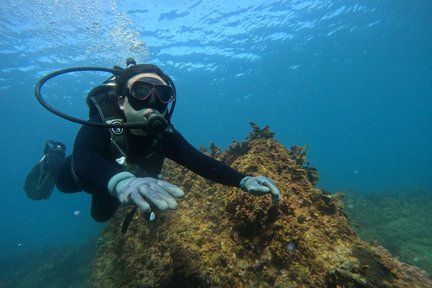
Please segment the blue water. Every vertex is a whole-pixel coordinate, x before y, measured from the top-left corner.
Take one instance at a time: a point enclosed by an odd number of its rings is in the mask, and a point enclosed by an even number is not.
[[[349,1],[172,1],[71,0],[67,1],[3,0],[0,9],[0,100],[2,112],[0,203],[0,258],[12,257],[42,248],[84,243],[97,236],[104,225],[93,222],[89,215],[89,199],[85,193],[66,195],[55,191],[50,200],[37,202],[27,199],[22,189],[24,176],[41,157],[43,145],[47,139],[63,141],[70,151],[79,126],[61,119],[44,110],[34,99],[33,88],[38,79],[50,71],[70,67],[95,65],[105,67],[123,64],[127,57],[160,65],[176,82],[178,97],[173,123],[194,146],[215,144],[224,148],[234,140],[243,140],[250,131],[249,121],[270,126],[279,141],[287,146],[307,144],[309,161],[321,172],[319,187],[330,191],[353,190],[365,193],[418,188],[430,191],[432,187],[432,0]],[[44,90],[47,100],[56,107],[75,116],[85,118],[87,111],[83,98],[89,89],[110,75],[101,73],[76,73],[53,80]]]

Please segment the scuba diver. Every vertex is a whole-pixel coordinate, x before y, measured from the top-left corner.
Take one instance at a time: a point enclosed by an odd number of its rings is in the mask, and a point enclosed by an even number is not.
[[[91,215],[98,222],[109,221],[121,204],[132,204],[152,220],[155,216],[153,211],[163,211],[177,208],[177,199],[185,194],[179,187],[160,179],[164,159],[168,158],[207,179],[230,186],[238,187],[245,191],[254,195],[271,194],[274,203],[280,200],[280,193],[274,182],[267,177],[246,175],[204,154],[192,146],[173,126],[170,120],[176,102],[176,90],[173,81],[157,66],[150,64],[138,64],[130,57],[127,61],[127,68],[114,67],[115,72],[113,76],[100,85],[92,89],[87,96],[87,103],[89,107],[89,121],[81,120],[82,125],[75,139],[72,154],[66,157],[66,146],[60,142],[48,141],[45,146],[43,157],[26,177],[24,188],[29,198],[36,200],[48,199],[54,187],[65,193],[85,191],[91,195]]]

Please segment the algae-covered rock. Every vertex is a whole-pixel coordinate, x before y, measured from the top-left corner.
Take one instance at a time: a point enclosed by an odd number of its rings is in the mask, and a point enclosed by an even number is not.
[[[165,179],[183,188],[187,194],[180,202],[177,210],[157,214],[156,221],[146,222],[137,212],[125,235],[120,232],[122,222],[131,207],[123,207],[111,221],[99,239],[97,255],[93,264],[92,287],[318,287],[432,287],[432,281],[427,273],[413,266],[401,263],[382,247],[376,247],[361,241],[353,230],[342,208],[340,196],[326,193],[313,186],[319,174],[306,161],[306,147],[295,146],[291,149],[286,148],[275,140],[268,127],[260,129],[255,125],[246,141],[233,143],[225,152],[220,153],[213,146],[209,153],[241,171],[253,175],[266,175],[275,181],[283,194],[281,202],[277,205],[272,205],[270,196],[254,197],[235,188],[213,183],[169,161],[165,163],[163,175]]]

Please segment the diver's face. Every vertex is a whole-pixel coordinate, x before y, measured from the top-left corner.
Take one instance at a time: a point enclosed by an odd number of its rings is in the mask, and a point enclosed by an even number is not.
[[[167,103],[161,103],[153,92],[146,96],[143,100],[139,100],[130,95],[124,95],[119,98],[119,105],[120,109],[124,112],[127,122],[142,122],[146,121],[146,115],[150,113],[158,112],[165,116],[167,108]],[[154,84],[159,85],[163,85],[168,86],[166,82],[160,77],[156,74],[152,73],[143,73],[139,74],[128,80],[127,85],[128,90],[130,91],[134,84],[138,81],[145,81]],[[147,135],[142,129],[132,129],[131,132],[137,135]]]

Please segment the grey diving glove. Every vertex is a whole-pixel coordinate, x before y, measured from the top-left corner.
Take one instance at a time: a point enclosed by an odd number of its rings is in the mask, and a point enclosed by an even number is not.
[[[274,203],[278,202],[281,198],[280,192],[273,180],[267,177],[263,176],[245,176],[240,182],[240,187],[243,191],[248,192],[256,196],[261,196],[270,193],[272,194],[272,202]]]
[[[127,172],[122,172],[113,176],[108,183],[108,189],[122,204],[131,203],[136,205],[144,212],[151,212],[151,205],[162,211],[169,209],[177,209],[177,203],[175,199],[184,196],[184,192],[178,187],[165,181],[149,177],[142,178],[136,177],[131,173]]]

